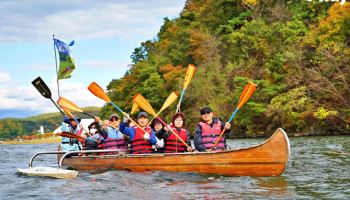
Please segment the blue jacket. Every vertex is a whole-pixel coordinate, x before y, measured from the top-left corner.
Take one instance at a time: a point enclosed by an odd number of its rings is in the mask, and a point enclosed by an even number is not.
[[[66,137],[62,137],[62,142],[61,146],[63,151],[79,151],[80,149],[80,147],[78,141],[75,139],[68,138]],[[62,121],[61,127],[61,131],[63,132],[67,132],[76,133],[77,131],[77,129],[74,129],[69,125],[63,122]]]
[[[135,135],[135,128],[133,127],[127,127],[125,123],[123,122],[122,121],[119,127],[120,131],[124,134],[129,136],[130,137],[130,141],[132,141],[134,139]],[[150,134],[150,138],[149,142],[151,145],[155,145],[157,142],[157,138],[156,140],[155,134],[153,130],[153,128]]]

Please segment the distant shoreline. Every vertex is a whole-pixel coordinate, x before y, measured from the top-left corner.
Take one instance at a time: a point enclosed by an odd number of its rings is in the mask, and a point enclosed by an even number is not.
[[[25,140],[19,141],[15,140],[9,141],[1,141],[0,144],[14,144],[12,145],[21,144],[37,144],[54,143],[60,143],[61,141],[61,137],[52,137],[50,138],[35,139],[29,140]]]

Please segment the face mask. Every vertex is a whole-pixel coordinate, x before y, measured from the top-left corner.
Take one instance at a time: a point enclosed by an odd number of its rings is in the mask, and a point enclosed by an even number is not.
[[[90,133],[95,134],[97,131],[97,129],[93,128],[91,130],[90,128]]]

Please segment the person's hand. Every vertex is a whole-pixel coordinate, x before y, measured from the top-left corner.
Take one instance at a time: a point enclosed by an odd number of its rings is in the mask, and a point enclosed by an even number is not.
[[[194,151],[193,150],[192,147],[187,147],[187,151],[190,152]]]
[[[129,121],[130,117],[130,115],[126,113],[123,115],[123,122],[126,123]]]
[[[228,122],[226,122],[225,125],[224,129],[225,128],[227,130],[229,130],[231,126],[232,125]]]
[[[109,121],[108,120],[104,120],[103,122],[102,120],[102,126],[101,127],[102,129],[106,129],[109,125]]]
[[[147,133],[145,133],[143,137],[145,141],[146,140],[150,140],[150,135]]]
[[[164,127],[165,132],[166,131],[170,131],[171,129],[170,125],[168,125]]]
[[[206,152],[212,152],[212,149],[207,149]]]
[[[95,122],[100,122],[103,121],[99,118],[101,117],[95,116],[94,120],[95,118]]]
[[[159,148],[163,148],[164,146],[164,140],[162,139],[155,138],[157,139],[156,147]]]

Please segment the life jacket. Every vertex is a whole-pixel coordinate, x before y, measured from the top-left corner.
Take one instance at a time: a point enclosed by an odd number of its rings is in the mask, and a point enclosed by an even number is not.
[[[165,153],[169,153],[184,152],[186,151],[186,146],[172,133],[171,132],[169,136],[165,141]],[[187,141],[187,137],[186,130],[182,128],[181,129],[179,133],[175,127],[171,125],[171,129],[184,141]]]
[[[117,138],[119,139],[113,138],[107,137],[107,138],[104,143],[104,148],[107,149],[127,149],[127,145],[124,138]]]
[[[62,141],[61,144],[63,150],[68,151],[76,151],[81,150],[81,148],[77,139],[73,138],[62,137]],[[62,131],[64,131],[76,134],[80,131],[76,128],[74,130],[74,128],[67,124],[62,124],[61,127]]]
[[[131,149],[133,154],[137,154],[152,153],[152,146],[149,142],[148,140],[144,140],[143,136],[145,134],[143,130],[138,127],[134,127],[135,133],[135,135],[131,142]],[[145,129],[150,135],[151,133],[151,129],[150,127],[146,127]]]
[[[202,132],[202,143],[206,148],[207,149],[212,149],[217,139],[221,133],[222,129],[221,128],[221,123],[220,121],[215,121],[212,128],[209,124],[202,122],[200,122],[199,125],[201,126]],[[221,137],[221,138],[218,143],[214,150],[215,151],[224,151],[225,149],[224,137]]]

